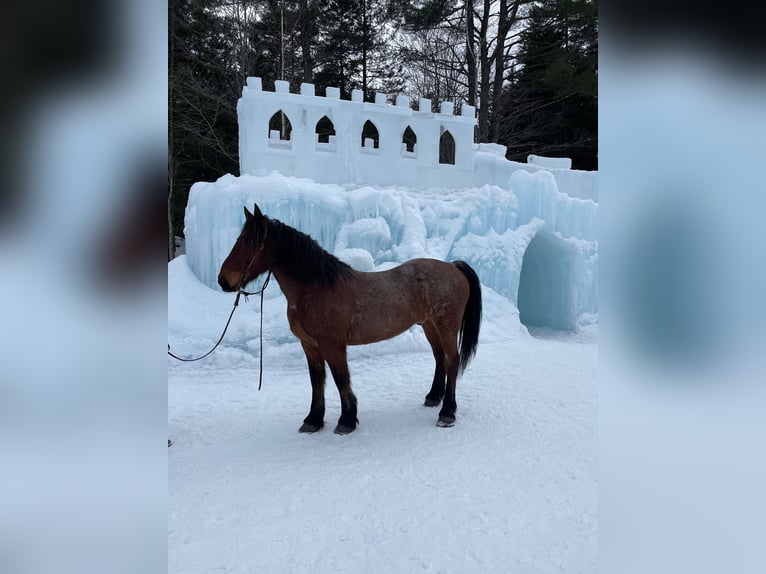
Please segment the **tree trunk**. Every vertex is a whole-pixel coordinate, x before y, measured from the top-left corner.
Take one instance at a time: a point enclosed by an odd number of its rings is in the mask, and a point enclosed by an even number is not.
[[[479,90],[479,124],[478,128],[479,132],[479,142],[484,142],[488,141],[488,127],[490,100],[490,90],[491,80],[490,76],[491,64],[489,53],[489,41],[488,37],[489,19],[491,4],[491,0],[484,0],[484,11],[482,15],[481,26],[479,32],[480,53],[479,60],[480,67]]]
[[[175,256],[175,244],[172,213],[172,206],[174,175],[174,167],[173,155],[175,151],[173,145],[174,141],[173,136],[173,85],[175,70],[175,56],[174,52],[175,44],[174,39],[175,33],[174,4],[173,0],[168,3],[169,14],[168,12],[169,23],[171,28],[169,36],[169,69],[168,104],[168,176],[169,180],[168,197],[168,261],[172,260]]]
[[[368,31],[367,8],[367,0],[363,0],[362,5],[363,14],[362,15],[363,31],[362,54],[362,88],[364,96],[363,100],[368,100],[367,62],[368,56]]]
[[[313,83],[313,62],[311,54],[312,34],[312,18],[309,12],[308,0],[300,0],[300,6],[302,22],[301,31],[301,48],[302,54],[303,82],[308,83]]]
[[[473,0],[465,0],[466,36],[466,58],[467,78],[468,96],[467,100],[468,105],[475,106],[476,102],[477,72],[476,68],[475,35],[474,19]]]
[[[175,258],[175,236],[173,226],[172,208],[173,188],[174,182],[171,151],[168,155],[168,174],[169,178],[168,183],[169,183],[168,192],[168,202],[167,206],[168,212],[168,232],[169,236],[168,253],[168,262]]]
[[[498,36],[494,55],[495,71],[492,90],[492,111],[488,135],[489,142],[497,143],[499,135],[499,123],[502,116],[502,90],[504,78],[505,64],[505,42],[510,29],[510,24],[515,18],[518,8],[520,0],[515,0],[512,15],[508,15],[508,0],[500,0],[498,27]]]

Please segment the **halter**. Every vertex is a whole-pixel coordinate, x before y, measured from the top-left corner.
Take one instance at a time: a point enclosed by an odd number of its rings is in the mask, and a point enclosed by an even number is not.
[[[255,292],[247,292],[243,290],[246,283],[246,278],[248,274],[256,256],[263,251],[268,232],[268,225],[267,223],[265,232],[259,247],[258,248],[251,257],[240,278],[237,291],[238,295],[242,294],[246,297],[255,294],[262,293],[269,281],[271,274],[270,269],[261,291]]]
[[[182,358],[172,353],[168,343],[168,355],[180,361],[187,362],[193,362],[204,358],[211,354],[221,343],[228,328],[234,313],[239,303],[240,296],[244,295],[246,300],[250,295],[260,295],[260,323],[259,342],[260,346],[259,359],[259,384],[258,389],[260,392],[262,385],[263,361],[263,342],[262,338],[263,326],[263,302],[264,292],[268,285],[272,274],[271,270],[269,269],[267,276],[260,290],[253,292],[248,292],[244,290],[245,280],[255,258],[259,253],[263,250],[268,231],[268,224],[262,242],[251,258],[242,275],[239,282],[237,293],[232,310],[220,337],[213,347],[204,355],[194,358]]]

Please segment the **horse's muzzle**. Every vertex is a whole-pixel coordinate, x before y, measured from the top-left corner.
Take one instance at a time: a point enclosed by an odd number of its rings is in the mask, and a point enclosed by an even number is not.
[[[235,289],[231,287],[229,283],[226,278],[221,275],[219,275],[218,280],[218,282],[221,287],[223,291],[228,292],[234,291]]]

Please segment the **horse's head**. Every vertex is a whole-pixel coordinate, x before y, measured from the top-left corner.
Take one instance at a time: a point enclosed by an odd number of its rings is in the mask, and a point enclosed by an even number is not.
[[[250,213],[248,209],[244,207],[245,221],[242,230],[229,254],[221,266],[218,277],[218,282],[222,289],[229,292],[238,290],[267,270],[273,261],[273,247],[267,242],[268,218],[262,214],[258,206],[254,204],[254,213]]]

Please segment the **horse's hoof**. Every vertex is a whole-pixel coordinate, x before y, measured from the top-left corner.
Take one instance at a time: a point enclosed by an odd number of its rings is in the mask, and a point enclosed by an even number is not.
[[[456,418],[453,416],[440,415],[436,426],[446,428],[454,426]]]
[[[169,438],[168,440],[168,446],[169,448],[172,444],[172,442]]]
[[[313,433],[318,431],[322,428],[319,426],[313,425],[309,423],[304,422],[300,428],[299,431],[301,433]]]
[[[431,399],[427,397],[426,398],[424,402],[424,406],[429,407],[435,407],[440,405],[441,404],[441,400]]]
[[[355,427],[351,427],[339,424],[335,427],[334,432],[335,434],[344,435],[346,435],[352,433],[355,429]]]

